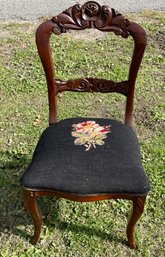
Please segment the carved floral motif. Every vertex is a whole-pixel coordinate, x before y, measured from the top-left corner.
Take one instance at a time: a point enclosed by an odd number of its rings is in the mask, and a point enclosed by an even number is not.
[[[101,6],[96,2],[94,1],[89,1],[82,5],[82,6],[78,4],[75,5],[66,10],[57,16],[53,17],[52,21],[57,24],[60,29],[61,33],[65,32],[69,29],[82,30],[88,28],[94,28],[98,29],[102,31],[113,31],[115,34],[120,35],[123,37],[127,37],[129,36],[129,32],[127,28],[130,24],[129,20],[125,19],[120,13],[116,12],[113,8],[109,8],[109,7],[105,5]],[[56,34],[56,31],[53,32]]]

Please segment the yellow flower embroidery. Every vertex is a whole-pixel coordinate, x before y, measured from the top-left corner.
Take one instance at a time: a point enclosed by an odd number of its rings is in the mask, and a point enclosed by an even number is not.
[[[109,129],[110,126],[101,126],[94,121],[86,121],[81,123],[75,124],[72,125],[73,129],[72,133],[71,133],[73,137],[76,137],[75,141],[73,142],[77,145],[83,145],[86,147],[86,151],[90,150],[91,146],[92,147],[96,148],[96,145],[103,145],[104,143],[103,139],[107,138],[107,136],[106,134],[111,132]]]

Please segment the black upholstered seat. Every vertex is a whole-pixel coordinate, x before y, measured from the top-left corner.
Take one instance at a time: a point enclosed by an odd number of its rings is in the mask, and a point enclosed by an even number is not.
[[[83,194],[113,193],[136,194],[146,194],[149,190],[149,183],[141,164],[139,147],[135,133],[132,129],[115,120],[103,119],[72,118],[70,119],[63,120],[49,127],[43,132],[36,149],[31,163],[24,174],[22,180],[23,187],[32,188],[54,190],[70,193]],[[80,124],[88,121],[95,121],[95,124],[99,124],[102,128],[109,125],[106,137],[101,141],[105,143],[101,145],[97,144],[93,148],[93,145],[87,152],[87,144],[78,145],[74,144],[75,138],[72,134],[73,129],[72,124]]]

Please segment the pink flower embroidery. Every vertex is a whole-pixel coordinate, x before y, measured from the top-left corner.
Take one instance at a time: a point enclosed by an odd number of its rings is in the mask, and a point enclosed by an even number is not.
[[[73,142],[77,145],[83,145],[86,147],[86,151],[90,150],[91,146],[92,147],[96,148],[96,145],[103,145],[104,143],[103,139],[107,138],[107,136],[106,134],[111,132],[109,128],[111,126],[101,126],[94,121],[87,121],[82,123],[74,124],[72,125],[73,129],[72,133],[71,133],[73,137],[77,137],[76,138]]]

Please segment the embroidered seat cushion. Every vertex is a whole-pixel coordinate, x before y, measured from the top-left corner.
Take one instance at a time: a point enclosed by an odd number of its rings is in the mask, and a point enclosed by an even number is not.
[[[139,146],[136,135],[132,129],[115,120],[103,119],[71,118],[59,122],[47,128],[43,133],[39,141],[33,156],[32,161],[22,177],[22,183],[23,187],[28,188],[42,189],[59,191],[76,194],[94,194],[109,193],[132,194],[146,194],[149,190],[149,183],[141,163]]]

